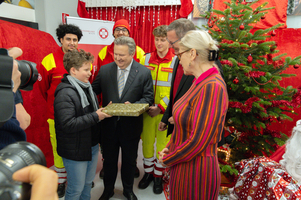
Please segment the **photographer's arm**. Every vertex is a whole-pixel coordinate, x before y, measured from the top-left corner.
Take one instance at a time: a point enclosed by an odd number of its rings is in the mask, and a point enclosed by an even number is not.
[[[16,107],[16,117],[20,124],[20,127],[24,130],[30,125],[31,119],[30,115],[27,112],[23,106],[22,103],[19,103],[15,105]]]

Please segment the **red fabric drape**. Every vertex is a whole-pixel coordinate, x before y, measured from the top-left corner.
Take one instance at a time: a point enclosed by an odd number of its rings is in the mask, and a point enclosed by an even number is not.
[[[269,27],[279,24],[277,23],[281,23],[285,24],[279,28],[285,28],[287,27],[286,23],[287,17],[287,9],[288,1],[286,0],[281,1],[279,0],[261,0],[250,7],[255,8],[256,8],[263,4],[263,3],[268,2],[268,5],[264,7],[266,8],[275,7],[275,9],[270,10],[266,11],[269,12],[265,15],[265,19],[262,19],[259,23],[258,21],[254,27],[255,28],[262,29],[271,28]],[[222,2],[230,2],[230,0],[214,0],[214,4],[213,9],[224,11],[225,10],[227,5]]]
[[[181,6],[180,11],[179,13],[181,17],[185,17],[185,18],[191,13],[193,9],[193,5],[191,0],[181,0]]]
[[[80,17],[85,18],[89,18],[89,15],[87,11],[85,6],[85,2],[83,2],[80,0],[78,0],[78,3],[77,12],[79,16]]]
[[[111,21],[116,21],[120,19],[125,19],[129,21],[131,34],[130,36],[135,40],[136,44],[142,48],[146,53],[151,52],[155,50],[154,39],[152,32],[154,28],[160,25],[168,25],[176,19],[180,18],[179,13],[180,6],[146,6],[145,8],[142,6],[140,6],[130,12],[128,10],[121,7],[96,8],[88,8],[88,12],[91,19],[95,19]]]

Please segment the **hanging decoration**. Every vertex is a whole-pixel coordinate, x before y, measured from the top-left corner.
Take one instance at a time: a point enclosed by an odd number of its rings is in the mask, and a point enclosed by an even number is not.
[[[155,16],[156,8],[154,4],[153,9],[153,19],[152,17],[153,21],[153,28],[155,25]]]
[[[123,0],[123,8],[125,8],[130,12],[132,11],[130,10],[136,9],[137,6],[136,1],[137,0]]]
[[[106,7],[105,5],[106,9],[106,15],[105,20],[108,20],[107,13],[108,15],[108,2],[107,4],[108,0],[106,0]]]
[[[100,19],[98,18],[99,14],[99,8],[97,8],[96,11],[96,19]]]
[[[98,19],[102,20],[102,7],[100,7],[100,18]]]
[[[173,11],[172,13],[173,7],[173,3],[172,3],[170,11],[171,12],[170,15],[172,19],[173,17]]]
[[[176,19],[177,7],[178,6],[175,6],[175,10],[174,19]]]

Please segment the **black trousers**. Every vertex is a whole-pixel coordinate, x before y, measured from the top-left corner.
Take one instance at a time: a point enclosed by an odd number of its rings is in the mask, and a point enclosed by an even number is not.
[[[134,176],[136,164],[138,145],[140,139],[140,135],[134,136],[129,137],[128,133],[124,133],[124,131],[118,124],[120,122],[117,122],[117,126],[115,133],[113,133],[109,137],[103,136],[102,139],[102,145],[104,157],[105,157],[103,165],[104,169],[104,184],[105,192],[110,192],[114,190],[114,186],[115,184],[118,171],[118,163],[119,151],[121,147],[122,161],[121,172],[121,176],[123,187],[125,192],[130,192],[133,190]]]

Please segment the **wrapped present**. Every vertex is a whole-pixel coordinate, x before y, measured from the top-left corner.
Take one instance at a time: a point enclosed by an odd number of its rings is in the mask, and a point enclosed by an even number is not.
[[[253,158],[236,163],[237,168],[239,172],[239,176],[235,185],[233,192],[234,196],[241,200],[250,200],[248,199],[257,200],[263,200],[267,199],[272,200],[290,200],[301,199],[301,185],[288,174],[284,167],[283,167],[278,163],[268,158],[262,157],[256,157],[258,158]]]
[[[138,116],[148,110],[149,106],[149,104],[140,104],[136,103],[132,104],[116,103],[113,103],[107,106],[106,106],[103,112],[113,116]]]

